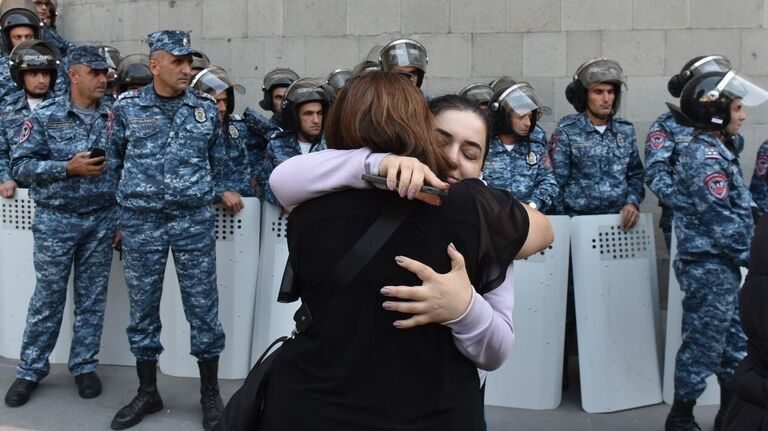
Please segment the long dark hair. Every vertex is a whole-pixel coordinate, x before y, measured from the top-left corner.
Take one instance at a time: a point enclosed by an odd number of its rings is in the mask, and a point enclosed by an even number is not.
[[[407,78],[401,74],[390,72],[373,71],[351,78],[339,93],[328,115],[325,133],[327,147],[333,149],[353,149],[367,147],[376,152],[388,152],[399,155],[417,158],[439,176],[445,178],[446,174],[456,167],[453,161],[441,150],[439,138],[435,130],[434,121],[423,96],[416,86]]]
[[[437,116],[444,111],[449,110],[453,110],[472,113],[478,116],[482,121],[485,126],[486,131],[485,144],[483,159],[484,162],[489,152],[490,140],[492,136],[491,120],[487,111],[483,109],[476,103],[465,96],[449,94],[432,99],[428,105],[433,116]]]

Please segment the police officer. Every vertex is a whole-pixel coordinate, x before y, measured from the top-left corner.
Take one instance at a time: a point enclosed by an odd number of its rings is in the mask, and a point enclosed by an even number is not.
[[[364,72],[372,70],[380,70],[379,61],[379,55],[383,47],[382,45],[377,45],[371,48],[366,57],[361,60],[353,69],[353,75],[357,75]]]
[[[406,73],[414,84],[420,88],[426,73],[428,61],[427,49],[420,43],[411,39],[403,38],[405,39],[397,39],[389,43],[382,48],[379,54],[379,65],[380,69],[386,72],[395,72]]]
[[[268,179],[271,172],[266,163],[266,152],[267,144],[274,135],[283,130],[282,109],[282,99],[288,87],[299,78],[298,74],[289,68],[280,67],[270,71],[265,75],[262,86],[262,100],[258,102],[261,109],[272,112],[272,117],[268,119],[249,106],[243,111],[243,118],[250,131],[252,141],[248,148],[254,169],[254,174],[257,180],[257,188],[259,192],[259,197],[263,198],[264,187],[268,187]]]
[[[23,121],[45,100],[52,98],[53,92],[49,91],[56,79],[59,62],[56,48],[45,42],[34,40],[29,40],[21,43],[13,50],[10,56],[10,67],[11,77],[15,85],[22,89],[22,92],[13,93],[13,98],[9,100],[0,113],[0,196],[11,199],[14,195],[17,184],[13,178],[10,160],[11,151],[17,144]]]
[[[169,247],[173,254],[185,312],[191,331],[191,353],[197,358],[201,377],[201,401],[204,428],[208,430],[214,427],[223,408],[217,380],[219,355],[224,347],[225,337],[218,315],[218,296],[216,280],[214,218],[211,202],[228,187],[223,181],[222,169],[226,166],[221,124],[214,100],[209,96],[189,87],[192,57],[198,53],[190,47],[189,33],[182,31],[168,30],[151,33],[148,37],[150,52],[150,67],[154,76],[153,84],[121,94],[113,106],[108,139],[122,165],[122,175],[117,192],[123,241],[123,257],[131,312],[127,332],[132,353],[137,357],[138,393],[129,404],[118,411],[111,423],[112,429],[124,429],[139,423],[144,416],[162,410],[162,401],[156,385],[156,364],[161,351],[159,305]]]
[[[117,75],[115,85],[116,94],[119,95],[127,91],[140,88],[151,83],[153,79],[153,76],[149,66],[149,57],[144,54],[131,54],[121,59],[117,69]]]
[[[244,206],[241,197],[257,197],[256,182],[254,173],[255,163],[250,157],[251,152],[247,149],[255,141],[241,116],[233,113],[235,106],[235,93],[245,94],[245,88],[234,82],[225,69],[217,66],[210,66],[195,76],[191,84],[192,87],[210,95],[215,99],[217,108],[224,132],[227,166],[224,171],[228,179],[227,183],[235,185],[234,189],[223,192],[221,199],[222,204],[231,211],[235,213],[240,211]]]
[[[674,188],[674,168],[682,148],[692,137],[694,129],[682,121],[678,108],[671,105],[670,110],[660,115],[650,127],[645,143],[645,182],[658,198],[662,210],[659,225],[664,235],[667,247],[669,249],[673,213],[674,201],[677,194]],[[684,65],[681,71],[670,79],[668,85],[668,91],[674,98],[679,98],[684,85],[694,76],[709,71],[725,71],[730,70],[731,66],[727,58],[717,55],[695,57]],[[734,140],[738,141],[737,146],[743,147],[743,138],[738,134],[733,136]]]
[[[327,94],[321,87],[320,83],[311,79],[305,78],[296,81],[289,87],[282,101],[282,114],[285,130],[275,134],[268,144],[265,165],[264,178],[268,179],[273,169],[282,162],[294,156],[322,150],[326,148],[323,136],[324,119],[330,103]],[[275,205],[281,205],[272,192],[267,180],[262,185],[265,200]]]
[[[116,90],[117,66],[120,63],[121,57],[120,51],[116,48],[104,45],[100,49],[102,50],[103,54],[107,61],[109,68],[107,76],[108,82],[107,91],[105,97],[108,99],[109,103],[113,103],[117,94]]]
[[[10,75],[10,66],[8,60],[11,50],[22,41],[33,39],[41,39],[43,24],[37,15],[32,0],[4,0],[0,6],[0,49],[2,53],[0,60],[0,101],[4,102],[7,95],[16,90]]]
[[[202,71],[211,66],[211,63],[209,58],[204,52],[198,51],[199,56],[193,56],[191,71],[193,77],[200,73]]]
[[[521,82],[500,90],[493,96],[490,107],[493,120],[494,135],[489,144],[489,152],[483,168],[483,178],[490,187],[506,190],[512,193],[515,198],[543,212],[549,209],[558,194],[558,186],[553,172],[552,165],[548,151],[546,133],[537,124],[543,113],[550,113],[550,108],[543,105],[532,86],[527,83]]]
[[[745,355],[746,340],[740,326],[738,310],[738,294],[741,282],[740,266],[746,266],[754,227],[751,212],[751,198],[737,161],[731,138],[738,133],[746,118],[743,106],[754,106],[768,100],[768,93],[732,71],[703,73],[692,78],[684,87],[680,101],[681,111],[696,127],[693,138],[682,149],[675,168],[675,189],[677,193],[674,221],[678,250],[674,263],[675,274],[685,295],[683,301],[682,343],[677,353],[675,367],[675,393],[674,402],[666,421],[666,431],[699,429],[692,414],[695,402],[705,389],[707,377],[716,373],[721,389],[721,405],[715,421],[715,429],[718,430],[732,393],[734,370]]]
[[[73,50],[69,72],[72,84],[70,96],[43,102],[24,123],[12,155],[15,178],[31,184],[30,195],[37,205],[33,224],[34,244],[34,260],[37,282],[29,307],[16,378],[6,394],[5,403],[13,408],[25,404],[38,384],[49,372],[48,358],[55,345],[62,319],[70,270],[74,264],[74,290],[75,318],[68,370],[74,375],[81,398],[92,398],[101,394],[101,383],[95,371],[100,343],[108,280],[112,257],[111,245],[116,235],[117,214],[115,196],[118,175],[116,163],[111,154],[97,156],[92,150],[102,141],[108,118],[108,110],[99,102],[105,91],[107,64],[95,46],[81,46]]]
[[[461,96],[467,97],[483,109],[488,111],[494,92],[490,85],[483,83],[471,83],[457,93]]]
[[[621,228],[628,229],[635,225],[639,216],[639,207],[644,197],[643,170],[636,144],[635,129],[631,123],[616,116],[620,101],[624,79],[622,69],[615,61],[603,58],[587,61],[579,67],[565,92],[566,98],[578,113],[565,116],[559,121],[551,140],[551,149],[555,175],[561,191],[562,208],[558,211],[570,216],[621,213]]]
[[[768,212],[768,141],[763,142],[758,151],[756,158],[756,164],[750,185],[750,189],[753,199],[761,213]]]
[[[330,86],[333,90],[335,96],[353,75],[353,71],[346,69],[336,69],[328,75],[325,83]]]
[[[64,39],[57,31],[56,23],[57,25],[58,10],[56,0],[33,0],[38,15],[44,24],[43,30],[44,38],[47,41],[57,47],[64,57],[68,56],[68,51],[76,45]]]

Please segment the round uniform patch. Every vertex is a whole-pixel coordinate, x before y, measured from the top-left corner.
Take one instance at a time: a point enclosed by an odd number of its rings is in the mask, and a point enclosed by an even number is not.
[[[239,131],[238,130],[234,125],[230,125],[229,128],[229,133],[231,138],[236,139],[237,139],[239,135]]]
[[[756,171],[759,176],[764,176],[768,170],[768,155],[760,155],[756,163]]]
[[[538,159],[536,154],[531,151],[527,155],[526,161],[528,165],[534,165],[537,163]]]
[[[705,179],[705,183],[710,194],[712,194],[715,198],[720,199],[726,198],[729,192],[729,185],[728,180],[725,174],[721,172],[717,172],[707,176]]]
[[[28,139],[31,134],[31,132],[33,127],[31,121],[27,120],[23,123],[23,124],[19,138],[19,143],[23,143],[24,142]]]
[[[669,136],[665,133],[660,131],[652,131],[648,136],[649,141],[649,145],[652,149],[657,150],[661,148]]]

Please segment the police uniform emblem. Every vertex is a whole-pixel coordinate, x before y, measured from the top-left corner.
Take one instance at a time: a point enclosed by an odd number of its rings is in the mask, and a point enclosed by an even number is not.
[[[195,117],[196,121],[201,123],[205,121],[206,117],[204,109],[199,107],[195,109]]]
[[[648,137],[649,145],[652,149],[657,150],[661,148],[665,142],[667,138],[666,132],[658,131],[654,131],[649,133]]]
[[[757,172],[759,176],[761,176],[765,175],[768,170],[768,155],[761,155],[760,157],[759,155],[756,165],[756,172]]]
[[[625,144],[625,140],[622,134],[617,134],[616,141],[617,139],[617,143],[619,146],[623,146]]]
[[[715,198],[720,199],[724,199],[728,195],[729,191],[729,183],[727,177],[721,172],[717,172],[709,175],[705,178],[705,182],[708,190]]]
[[[184,37],[181,42],[184,47],[188,47],[190,43],[188,38]]]
[[[23,124],[19,138],[19,143],[23,143],[24,142],[28,139],[31,134],[32,128],[32,123],[28,120],[26,120]]]
[[[526,158],[527,164],[531,165],[535,165],[536,164],[538,160],[536,155],[534,152],[530,151],[529,151]]]
[[[229,128],[229,133],[231,138],[236,139],[239,137],[239,132],[237,128],[233,125],[230,125]]]

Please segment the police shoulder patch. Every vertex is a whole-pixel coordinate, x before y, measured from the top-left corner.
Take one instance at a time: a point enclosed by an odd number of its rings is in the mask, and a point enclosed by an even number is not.
[[[33,126],[30,120],[25,120],[22,127],[18,142],[21,143],[25,142],[29,137],[31,134]]]
[[[705,177],[705,184],[709,193],[713,196],[718,199],[724,199],[728,196],[729,190],[729,184],[727,176],[722,172],[715,172]]]
[[[545,153],[541,158],[541,162],[550,170],[553,170],[553,166],[552,161],[549,155],[550,154]]]
[[[764,154],[763,155],[759,155],[757,160],[755,169],[758,175],[760,176],[764,176],[768,170],[768,155]]]
[[[649,147],[652,149],[657,150],[661,148],[668,139],[668,135],[664,132],[659,130],[656,130],[649,133],[648,138]]]

